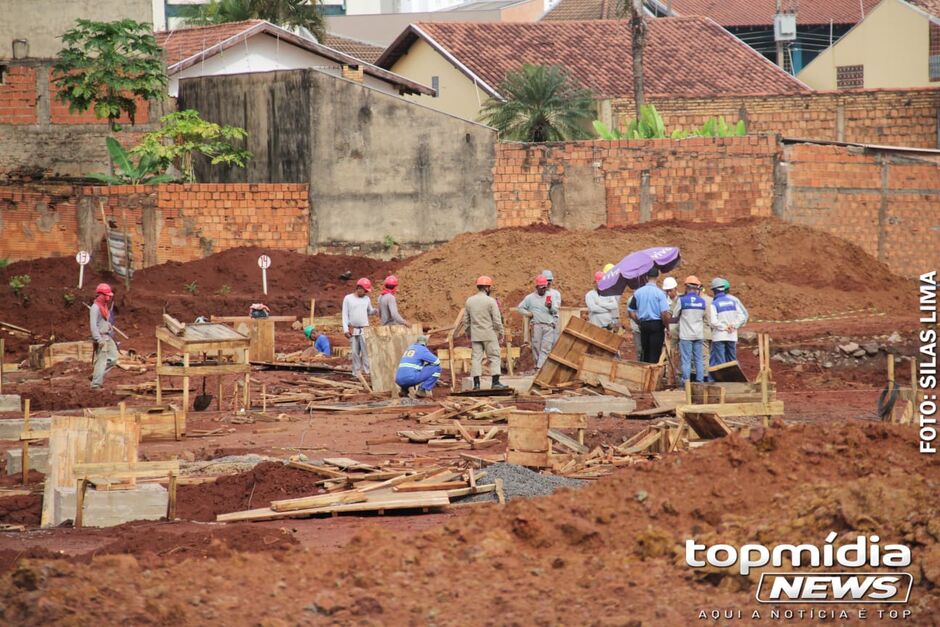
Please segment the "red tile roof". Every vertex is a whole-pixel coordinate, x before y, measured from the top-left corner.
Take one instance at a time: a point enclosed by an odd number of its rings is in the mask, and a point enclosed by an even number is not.
[[[919,8],[935,17],[940,17],[940,0],[905,0],[906,2]]]
[[[322,43],[327,46],[345,53],[351,56],[369,63],[374,63],[384,50],[383,47],[342,36],[331,33],[328,33]]]
[[[419,37],[425,39],[462,72],[484,84],[480,86],[493,95],[507,73],[525,63],[563,66],[580,83],[602,98],[632,97],[631,37],[628,23],[623,20],[519,23],[414,23],[390,45],[375,64],[390,69]],[[790,94],[810,91],[808,87],[761,56],[710,19],[691,16],[687,18],[662,18],[649,21],[646,52],[645,87],[649,96],[679,96],[698,97],[735,94]]]
[[[664,8],[670,1],[674,15],[687,16],[697,15],[710,17],[724,27],[772,26],[776,9],[776,0],[648,0],[649,5],[656,4]],[[830,21],[836,24],[856,24],[862,19],[861,6],[863,4],[865,16],[883,0],[783,0],[783,10],[796,9],[797,25],[828,25]]]
[[[260,20],[248,20],[203,27],[185,28],[155,33],[156,41],[166,52],[166,66],[171,67],[185,60],[248,30],[264,22]]]
[[[616,0],[562,0],[540,19],[550,21],[567,20],[577,20],[617,19],[617,7],[621,4]]]

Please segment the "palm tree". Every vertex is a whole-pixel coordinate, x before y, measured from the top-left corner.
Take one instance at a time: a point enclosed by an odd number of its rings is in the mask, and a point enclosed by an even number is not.
[[[325,37],[325,23],[316,0],[210,0],[209,4],[188,5],[184,7],[181,13],[187,24],[200,26],[253,19],[263,19],[287,28],[306,28],[319,42]]]
[[[596,116],[592,93],[576,84],[561,66],[542,66],[525,64],[520,69],[509,72],[498,88],[501,98],[490,98],[482,106],[480,120],[498,130],[502,140],[535,142],[556,141],[591,138],[590,123]]]

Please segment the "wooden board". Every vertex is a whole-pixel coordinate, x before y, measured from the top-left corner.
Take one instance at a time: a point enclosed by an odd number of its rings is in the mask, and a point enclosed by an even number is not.
[[[265,508],[217,515],[217,522],[225,522],[263,520],[297,517],[305,517],[337,513],[376,511],[445,507],[450,503],[446,491],[408,492],[397,493],[390,490],[370,493],[366,502],[339,504],[307,509],[277,512],[270,508]]]
[[[376,393],[386,393],[397,389],[395,382],[395,375],[401,358],[408,346],[414,343],[422,333],[423,326],[417,323],[410,325],[392,325],[372,327],[367,327],[363,329],[370,366],[370,374],[372,391]]]
[[[734,382],[712,383],[696,383],[691,383],[692,399],[693,404],[720,403],[721,391],[724,390],[723,403],[762,402],[762,391],[759,383]],[[775,400],[776,386],[771,381],[768,385],[769,400]]]
[[[542,468],[550,467],[550,456],[547,451],[541,452],[528,452],[510,450],[506,452],[506,459],[507,463],[520,465],[529,467]]]
[[[698,405],[681,405],[676,409],[678,417],[687,412],[702,413],[714,413],[722,417],[749,416],[784,415],[784,401],[776,400],[765,405],[761,403],[733,403]]]
[[[542,413],[524,413],[519,412],[508,415],[508,447],[510,451],[547,453],[549,446],[548,432],[549,426],[548,414]]]
[[[226,324],[218,323],[195,323],[187,325],[181,336],[175,336],[164,327],[156,327],[155,336],[160,340],[179,350],[208,351],[223,349],[230,349],[248,346],[249,342],[247,336],[241,334]]]
[[[55,489],[75,487],[77,478],[73,469],[76,463],[125,462],[137,462],[140,427],[135,421],[100,420],[84,416],[52,416],[49,443],[49,462],[50,468],[45,481],[41,525],[45,527],[53,526],[56,516],[54,505]]]
[[[269,316],[266,318],[260,319],[249,316],[210,316],[210,322],[229,323],[236,323],[249,322],[255,320],[264,320],[272,322],[294,322],[298,320],[297,316]]]
[[[692,412],[687,411],[683,413],[683,418],[692,430],[703,440],[714,439],[727,436],[731,433],[730,427],[717,414]]]
[[[90,341],[76,341],[72,342],[60,342],[47,345],[43,344],[29,346],[29,360],[30,368],[40,370],[67,361],[75,361],[81,363],[92,363],[94,353],[94,343]]]
[[[540,368],[535,377],[534,384],[541,387],[553,387],[563,383],[576,380],[582,357],[586,355],[602,355],[613,356],[617,354],[623,340],[621,336],[595,326],[576,317],[572,317],[564,328],[544,365]]]
[[[581,380],[586,380],[592,375],[599,377],[605,377],[614,383],[624,385],[632,392],[650,392],[655,390],[658,385],[662,369],[661,365],[638,362],[617,360],[609,356],[585,354],[581,357],[580,368],[578,375]]]
[[[247,322],[239,323],[236,329],[241,333],[248,336],[250,344],[249,349],[249,361],[273,362],[275,358],[275,320],[268,319],[251,319]]]
[[[732,361],[726,363],[713,366],[708,369],[709,374],[717,382],[748,382],[748,379],[741,369],[737,361]]]
[[[136,407],[125,410],[125,420],[137,421],[140,425],[140,435],[141,441],[163,440],[179,440],[185,435],[187,414],[181,410],[176,410],[169,406],[162,406],[158,407],[142,408]],[[101,419],[120,419],[120,410],[116,408],[100,408],[90,409],[86,408],[83,412],[85,416]]]
[[[678,406],[686,403],[686,396],[684,391],[668,390],[663,391],[656,391],[652,392],[653,403],[659,408],[673,410]]]

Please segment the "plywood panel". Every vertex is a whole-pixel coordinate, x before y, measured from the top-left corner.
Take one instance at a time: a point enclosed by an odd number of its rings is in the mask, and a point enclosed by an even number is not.
[[[363,328],[370,365],[371,373],[370,377],[372,390],[377,393],[389,392],[395,389],[395,374],[402,355],[409,346],[414,343],[423,332],[421,323],[410,325],[392,325]]]
[[[621,336],[595,326],[577,317],[571,317],[545,363],[536,376],[534,383],[541,387],[552,387],[576,379],[582,357],[587,354],[616,355],[623,340]]]

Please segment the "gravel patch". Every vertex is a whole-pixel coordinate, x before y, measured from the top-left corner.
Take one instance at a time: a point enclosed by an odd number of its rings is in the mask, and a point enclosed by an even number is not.
[[[487,484],[494,483],[497,478],[502,479],[504,495],[507,501],[520,497],[530,497],[551,495],[559,487],[579,487],[585,485],[586,481],[538,473],[523,466],[506,463],[498,463],[486,467],[486,475],[480,480],[479,484]],[[497,501],[496,492],[491,492],[469,496],[459,502]]]

